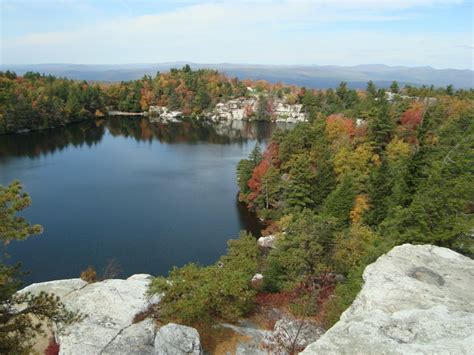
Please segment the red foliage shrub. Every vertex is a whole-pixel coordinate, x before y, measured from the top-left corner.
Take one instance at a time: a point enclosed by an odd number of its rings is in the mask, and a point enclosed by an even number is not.
[[[318,287],[317,301],[319,308],[333,295],[335,288],[335,277],[333,273],[328,272],[324,272],[319,275],[318,282],[317,288]]]
[[[332,114],[327,117],[326,127],[330,138],[333,139],[337,138],[338,136],[346,134],[351,138],[353,138],[355,134],[355,126],[353,120],[346,118],[341,114]]]
[[[47,347],[44,352],[45,355],[58,355],[59,353],[60,347],[58,343],[56,342],[54,338],[51,338]]]
[[[417,143],[416,131],[418,127],[419,127],[423,120],[423,115],[425,109],[423,103],[416,102],[411,105],[411,107],[404,112],[400,118],[401,125],[399,128],[400,136],[404,137],[407,142],[415,144]]]
[[[424,107],[422,104],[418,103],[414,103],[412,106],[403,113],[400,119],[401,124],[406,128],[411,131],[414,131],[420,124],[422,122]]]
[[[280,307],[288,305],[290,302],[295,300],[299,296],[293,291],[284,291],[277,293],[257,293],[255,301],[257,306],[276,307]]]
[[[248,183],[251,192],[248,196],[249,206],[252,207],[252,202],[260,195],[262,187],[262,179],[270,167],[271,166],[279,167],[281,163],[279,159],[279,147],[277,143],[271,142],[267,147],[263,154],[263,158],[259,165],[256,166],[253,171],[252,176]]]

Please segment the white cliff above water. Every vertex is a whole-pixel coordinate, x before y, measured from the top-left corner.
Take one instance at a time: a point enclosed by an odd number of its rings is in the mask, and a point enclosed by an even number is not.
[[[474,261],[449,249],[428,245],[415,245],[406,244],[395,248],[364,269],[364,285],[354,302],[342,315],[339,321],[321,337],[305,349],[304,354],[467,354],[472,354],[474,347]]]
[[[449,249],[427,245],[415,245],[406,244],[395,248],[364,269],[364,286],[353,303],[342,315],[340,320],[322,336],[322,328],[309,324],[299,340],[308,345],[303,354],[470,354],[474,348],[474,261]],[[171,323],[159,328],[154,320],[148,318],[134,324],[134,317],[160,301],[159,297],[149,298],[146,294],[151,275],[139,274],[125,280],[113,279],[89,284],[79,279],[61,280],[34,284],[20,291],[36,293],[43,291],[58,295],[69,309],[79,311],[86,316],[82,321],[71,325],[55,335],[60,347],[60,354],[203,354],[199,337],[195,329]],[[269,348],[273,336],[278,334],[278,325],[285,321],[285,335],[291,328],[291,320],[280,319],[272,332],[246,326],[225,325],[252,339],[250,343],[237,344],[236,354],[256,354],[273,353]]]
[[[254,113],[258,112],[259,100],[255,95],[248,98],[244,97],[232,99],[225,102],[218,103],[214,108],[204,113],[199,119],[208,120],[213,122],[230,121],[236,120],[238,121],[253,120],[257,119]],[[285,98],[267,98],[268,103],[266,108],[268,119],[275,122],[280,122],[295,123],[307,121],[307,116],[301,104],[287,104]],[[150,121],[155,122],[179,122],[183,117],[182,111],[170,110],[165,107],[157,106],[150,106],[149,112]]]

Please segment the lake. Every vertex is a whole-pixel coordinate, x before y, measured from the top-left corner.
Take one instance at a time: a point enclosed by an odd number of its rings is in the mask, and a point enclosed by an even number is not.
[[[120,266],[122,278],[138,272],[164,276],[174,266],[181,266],[191,261],[206,265],[214,262],[225,252],[227,239],[238,237],[240,230],[245,229],[258,236],[261,227],[256,219],[238,201],[235,171],[238,161],[248,155],[258,141],[263,147],[277,125],[266,122],[245,122],[235,121],[220,125],[212,125],[193,121],[170,124],[152,124],[145,118],[122,117],[82,122],[63,128],[21,134],[0,136],[0,184],[5,185],[18,178],[33,200],[33,205],[23,213],[30,222],[43,225],[44,233],[21,242],[14,242],[8,246],[9,262],[21,261],[25,270],[32,271],[25,278],[25,284],[56,279],[78,277],[81,271],[92,265],[100,273],[111,259]]]

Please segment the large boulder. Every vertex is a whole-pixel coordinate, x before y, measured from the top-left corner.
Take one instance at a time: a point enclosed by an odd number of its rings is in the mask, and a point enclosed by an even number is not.
[[[342,315],[340,321],[315,342],[305,349],[304,354],[338,354],[342,353],[363,354],[405,354],[409,353],[428,354],[434,353],[465,354],[472,353],[474,346],[474,261],[448,249],[429,245],[417,246],[407,244],[397,247],[366,268],[363,277],[365,282],[362,289],[353,303]]]
[[[150,354],[153,350],[155,326],[151,320],[147,320],[137,323],[133,322],[136,315],[147,310],[151,303],[158,302],[158,298],[149,299],[146,294],[151,275],[139,274],[125,280],[113,279],[88,284],[80,279],[63,280],[34,284],[19,292],[31,292],[36,294],[42,291],[57,294],[68,309],[80,312],[85,317],[81,321],[65,327],[55,334],[60,347],[60,354],[100,354],[104,353],[135,354]]]
[[[225,323],[221,324],[223,327],[228,328],[244,337],[235,344],[235,350],[230,353],[235,353],[235,355],[265,355],[270,354],[268,350],[265,346],[264,339],[271,335],[271,331],[261,329],[258,325],[251,321],[247,320],[240,320],[235,324],[231,324]]]
[[[154,320],[150,319],[146,319],[140,322],[132,324],[124,329],[102,350],[101,354],[106,355],[119,355],[138,354],[142,355],[154,353],[154,341],[156,330]]]
[[[189,354],[198,355],[203,354],[199,335],[196,329],[187,326],[171,323],[170,323],[160,328],[157,332],[154,343],[155,353],[157,355],[180,355]]]
[[[293,353],[296,351],[300,351],[308,345],[316,340],[324,333],[324,329],[318,324],[312,321],[301,319],[292,319],[285,317],[276,322],[272,333],[265,337],[264,342],[267,346],[270,349],[274,352],[281,354],[286,354]]]
[[[276,247],[276,243],[277,239],[274,235],[269,235],[267,236],[263,236],[259,238],[257,242],[260,247],[267,249],[272,249]]]

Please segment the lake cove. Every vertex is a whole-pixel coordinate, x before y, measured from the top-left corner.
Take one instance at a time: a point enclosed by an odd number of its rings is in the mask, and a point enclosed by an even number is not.
[[[259,235],[260,227],[258,221],[237,200],[237,189],[235,171],[238,161],[248,155],[257,142],[263,146],[278,125],[273,123],[233,121],[225,124],[213,125],[191,121],[171,124],[151,124],[146,118],[119,117],[82,122],[67,127],[21,134],[0,136],[0,184],[5,185],[18,178],[34,202],[24,213],[29,222],[43,224],[44,233],[22,242],[13,242],[8,249],[11,262],[22,261],[24,270],[34,270],[24,278],[27,283],[76,277],[90,264],[100,272],[111,259],[119,264],[124,277],[135,273],[166,274],[171,267],[194,261],[204,265],[215,262],[225,252],[227,239],[237,237],[242,228]]]

